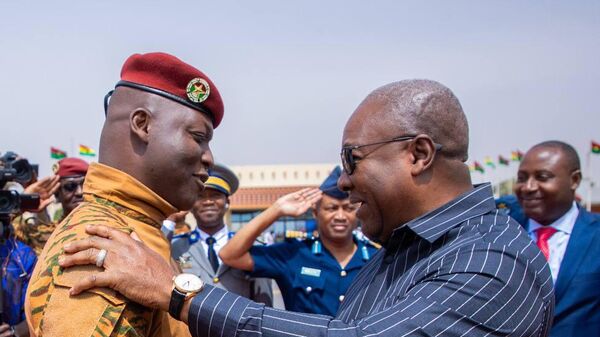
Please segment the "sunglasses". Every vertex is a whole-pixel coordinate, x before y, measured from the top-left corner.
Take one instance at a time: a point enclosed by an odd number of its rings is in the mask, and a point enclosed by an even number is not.
[[[347,175],[352,175],[356,168],[357,162],[361,159],[357,159],[353,154],[354,150],[369,146],[386,144],[396,142],[411,140],[417,137],[417,135],[406,135],[404,136],[400,136],[389,140],[366,144],[360,145],[349,146],[343,147],[341,153],[340,153],[342,164],[344,171]],[[440,151],[442,148],[441,144],[434,143],[436,151]]]
[[[63,182],[61,185],[61,189],[62,187],[63,191],[71,193],[75,191],[80,187],[83,187],[84,181],[85,180],[81,180],[79,181],[69,181]]]

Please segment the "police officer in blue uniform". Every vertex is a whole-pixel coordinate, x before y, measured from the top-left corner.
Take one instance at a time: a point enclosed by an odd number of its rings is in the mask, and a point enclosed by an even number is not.
[[[269,277],[276,280],[282,293],[286,309],[293,311],[331,315],[335,314],[350,284],[361,268],[378,251],[374,244],[366,240],[359,240],[352,233],[357,228],[356,205],[350,203],[347,193],[340,191],[337,187],[337,181],[341,173],[340,167],[336,167],[331,174],[318,189],[304,189],[284,196],[242,228],[220,251],[220,257],[226,263],[236,268],[248,271],[255,277]],[[285,242],[267,246],[252,246],[253,241],[276,220],[283,216],[298,216],[303,214],[312,206],[318,229],[318,235],[307,234],[303,238],[293,232]]]

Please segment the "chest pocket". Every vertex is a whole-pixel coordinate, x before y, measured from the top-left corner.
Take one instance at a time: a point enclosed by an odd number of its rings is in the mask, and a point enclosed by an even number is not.
[[[315,292],[322,293],[324,288],[325,282],[325,278],[321,270],[321,274],[318,276],[306,275],[299,273],[296,274],[293,280],[292,285],[294,289],[301,289],[306,295],[310,295],[310,294]]]

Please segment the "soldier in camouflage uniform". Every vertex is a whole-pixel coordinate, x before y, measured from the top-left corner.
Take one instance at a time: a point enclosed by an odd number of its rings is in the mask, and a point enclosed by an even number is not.
[[[143,242],[166,261],[170,261],[170,245],[161,231],[162,220],[176,211],[190,209],[203,188],[203,183],[208,177],[208,168],[214,164],[209,145],[213,130],[223,118],[223,105],[216,87],[202,72],[167,53],[134,54],[124,64],[118,84],[107,107],[107,118],[101,135],[99,161],[90,165],[83,188],[83,203],[73,211],[59,224],[46,244],[33,273],[27,293],[26,310],[28,324],[35,335],[47,337],[108,336],[190,336],[187,326],[171,317],[166,312],[141,306],[106,288],[95,289],[74,297],[69,296],[69,289],[79,280],[97,273],[105,261],[98,252],[96,266],[84,266],[62,271],[58,264],[58,257],[63,253],[65,245],[78,239],[86,238],[85,228],[86,224],[103,224],[129,233],[134,231]],[[195,82],[202,82],[207,89],[201,98],[188,89]]]
[[[37,213],[26,212],[12,223],[15,230],[15,236],[20,240],[32,248],[39,257],[45,244],[57,225],[74,209],[83,201],[83,196],[82,189],[85,176],[88,169],[88,163],[81,159],[77,158],[63,158],[53,167],[54,173],[60,177],[59,183],[59,187],[55,194],[56,200],[61,204],[62,208],[61,212],[57,212],[52,220],[48,215],[45,209]]]

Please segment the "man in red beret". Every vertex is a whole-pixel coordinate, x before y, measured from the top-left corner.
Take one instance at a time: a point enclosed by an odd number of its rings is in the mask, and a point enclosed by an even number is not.
[[[73,210],[83,201],[83,197],[82,189],[84,180],[88,167],[88,163],[81,159],[77,158],[64,158],[55,164],[53,168],[54,172],[59,178],[59,183],[58,187],[54,193],[55,199],[62,205],[62,209],[58,210],[51,218],[46,212],[45,206],[36,213],[26,212],[13,223],[15,236],[20,240],[32,248],[39,257],[45,244],[54,230],[57,224],[63,220]],[[49,177],[45,179],[53,179],[53,177]]]
[[[30,331],[36,336],[190,336],[187,327],[169,316],[166,312],[141,306],[108,289],[98,289],[77,297],[71,297],[69,291],[78,279],[97,273],[103,266],[107,251],[97,251],[96,266],[64,270],[59,267],[57,259],[64,246],[77,239],[86,238],[85,225],[91,223],[107,225],[129,233],[133,232],[165,261],[170,261],[170,245],[161,232],[162,221],[169,215],[180,210],[189,210],[204,187],[213,158],[209,145],[214,129],[221,122],[224,110],[220,95],[214,83],[202,72],[171,55],[162,53],[134,54],[125,62],[121,72],[121,80],[105,100],[106,120],[100,137],[99,162],[90,164],[83,188],[83,203],[73,211],[59,224],[43,250],[29,285],[26,303],[26,312]]]

